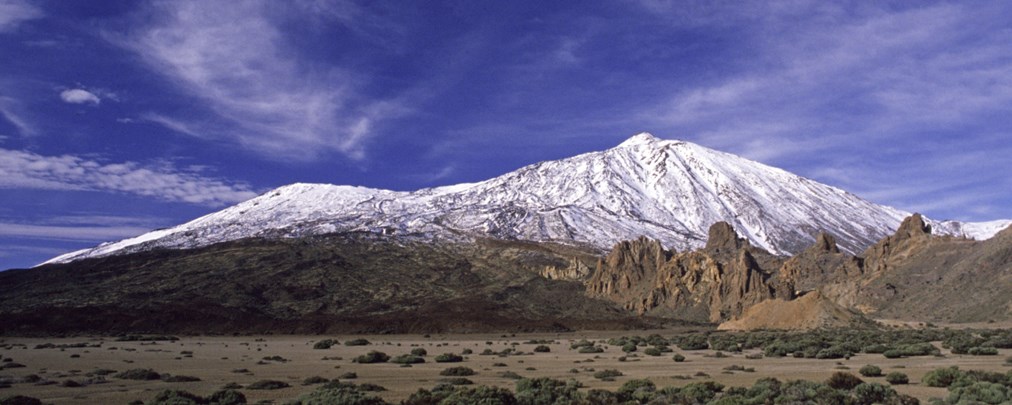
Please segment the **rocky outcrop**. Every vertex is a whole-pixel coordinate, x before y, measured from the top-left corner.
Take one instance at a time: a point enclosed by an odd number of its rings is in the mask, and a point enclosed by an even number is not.
[[[676,253],[665,250],[658,241],[642,238],[617,244],[606,257],[602,259],[587,284],[588,294],[594,297],[607,299],[639,314],[705,322],[719,322],[740,314],[745,308],[775,297],[792,298],[793,287],[764,269],[763,263],[781,264],[779,259],[759,249],[751,247],[744,239],[739,238],[731,226],[723,221],[710,227],[710,237],[704,249],[692,252]]]
[[[548,280],[578,281],[584,280],[592,273],[592,268],[588,266],[578,259],[574,258],[568,261],[568,265],[564,266],[550,265],[543,266],[537,273]]]
[[[884,238],[866,250],[863,255],[865,259],[865,269],[871,273],[878,273],[886,271],[894,261],[901,260],[907,257],[913,252],[921,250],[925,245],[931,241],[931,227],[926,223],[920,214],[915,213],[904,220],[896,232],[892,235]]]

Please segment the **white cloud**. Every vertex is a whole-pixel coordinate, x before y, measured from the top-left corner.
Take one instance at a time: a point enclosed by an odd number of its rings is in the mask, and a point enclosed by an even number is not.
[[[26,2],[17,0],[0,0],[0,33],[9,32],[13,31],[23,22],[43,17],[43,12],[38,8]]]
[[[151,120],[187,134],[224,137],[269,157],[308,160],[315,159],[329,151],[336,151],[353,158],[363,158],[364,143],[371,135],[377,121],[399,110],[395,103],[364,100],[356,94],[354,84],[366,79],[341,69],[315,64],[297,55],[278,26],[278,9],[267,2],[227,2],[180,1],[159,3],[152,23],[125,37],[113,40],[140,54],[151,68],[169,78],[182,89],[203,100],[226,125],[208,126],[205,121],[190,122],[185,118]],[[304,12],[311,3],[300,3],[287,12]]]
[[[73,156],[45,156],[23,151],[0,149],[0,188],[21,189],[82,190],[128,193],[170,201],[213,206],[218,206],[238,202],[254,197],[255,193],[246,184],[237,184],[172,169],[164,164],[154,167],[143,166],[134,162],[108,164]]]
[[[61,92],[60,96],[63,101],[67,103],[78,104],[87,104],[98,105],[101,101],[99,97],[89,91],[82,89],[68,89]]]

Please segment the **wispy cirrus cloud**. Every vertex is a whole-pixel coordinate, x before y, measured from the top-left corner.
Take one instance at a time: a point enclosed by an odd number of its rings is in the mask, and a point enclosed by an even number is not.
[[[195,173],[177,170],[164,164],[153,166],[145,166],[135,162],[105,163],[70,155],[46,156],[24,151],[0,149],[0,188],[17,189],[82,190],[128,193],[167,201],[216,206],[237,202],[252,198],[255,194],[248,185],[205,177]]]
[[[847,10],[814,3],[794,2],[795,7],[782,9],[783,13],[769,12],[746,28],[749,34],[756,35],[765,55],[755,66],[710,85],[692,87],[680,92],[661,108],[653,109],[643,117],[660,117],[660,121],[700,135],[700,139],[714,146],[753,156],[748,141],[758,140],[806,142],[816,137],[826,147],[841,146],[858,137],[874,140],[916,137],[915,131],[970,124],[976,119],[1012,107],[1012,61],[1007,45],[1012,39],[1012,31],[992,28],[999,10],[949,4],[894,12],[885,10]],[[650,7],[662,7],[667,3],[650,1]],[[782,156],[794,153],[792,149],[784,149]],[[777,158],[761,151],[758,156]]]
[[[3,119],[10,123],[22,136],[29,136],[36,133],[35,127],[24,118],[24,113],[23,108],[19,102],[9,97],[0,96],[0,119]]]
[[[23,22],[43,17],[44,13],[37,7],[27,2],[18,0],[0,0],[0,33],[9,32],[14,30]]]
[[[353,159],[364,157],[364,143],[371,135],[377,122],[401,110],[396,102],[371,100],[356,94],[356,82],[366,81],[365,77],[333,65],[319,64],[299,55],[280,25],[279,13],[305,13],[308,20],[311,11],[322,11],[311,2],[297,3],[283,10],[261,1],[232,2],[179,1],[158,3],[140,26],[126,36],[110,36],[112,40],[139,54],[149,67],[169,79],[183,91],[202,100],[224,124],[211,126],[201,122],[188,122],[188,117],[162,115],[155,121],[186,134],[223,137],[265,156],[283,159],[313,160],[328,152],[337,152]],[[328,15],[347,17],[346,13],[328,6],[315,18],[324,18]]]

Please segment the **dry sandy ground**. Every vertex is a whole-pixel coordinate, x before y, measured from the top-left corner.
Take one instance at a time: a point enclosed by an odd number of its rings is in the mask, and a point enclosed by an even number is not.
[[[585,338],[593,340],[632,334],[647,336],[651,331],[630,332],[585,332],[554,334],[492,335],[441,335],[329,336],[340,341],[362,337],[371,341],[372,345],[348,347],[342,344],[326,350],[313,350],[313,342],[327,337],[311,336],[206,337],[185,337],[175,342],[117,342],[110,338],[0,338],[0,355],[27,367],[0,370],[0,376],[21,377],[32,374],[60,383],[66,380],[85,381],[85,374],[98,369],[126,370],[136,368],[150,368],[161,373],[199,377],[202,381],[181,383],[121,380],[109,376],[106,383],[73,388],[54,385],[15,384],[9,388],[0,388],[0,398],[17,394],[33,396],[53,404],[125,404],[133,400],[150,400],[158,392],[168,388],[184,390],[206,396],[230,382],[246,385],[259,380],[272,379],[288,382],[293,387],[270,391],[241,389],[251,403],[269,399],[282,404],[316,388],[302,385],[304,378],[315,376],[334,378],[346,372],[357,372],[356,383],[375,383],[389,390],[378,394],[389,401],[400,401],[420,388],[432,388],[441,380],[440,371],[453,366],[468,366],[479,373],[468,378],[479,384],[512,388],[516,381],[498,376],[506,370],[528,377],[576,378],[588,388],[615,389],[631,378],[649,378],[660,387],[672,385],[677,386],[710,379],[731,386],[749,386],[758,378],[770,376],[784,380],[793,379],[824,380],[835,371],[846,370],[855,374],[862,365],[871,364],[880,366],[884,373],[899,371],[910,375],[911,385],[896,387],[898,391],[923,399],[946,396],[945,389],[920,386],[919,381],[926,372],[936,368],[956,365],[963,369],[1006,371],[1005,358],[1012,355],[1012,350],[1002,350],[999,356],[974,356],[956,355],[943,351],[945,357],[919,357],[903,359],[887,359],[880,355],[864,354],[842,361],[786,358],[746,359],[745,353],[723,358],[712,357],[714,351],[684,351],[673,348],[687,357],[686,362],[674,363],[671,352],[659,357],[640,355],[622,363],[617,359],[625,354],[617,347],[608,347],[602,354],[580,354],[569,348],[571,342]],[[425,363],[406,368],[396,364],[355,364],[352,359],[373,349],[393,356],[407,353],[414,347],[424,347],[428,353]],[[498,351],[511,347],[530,354],[536,345],[522,343],[532,339],[554,339],[550,353],[505,357],[477,355],[486,348]],[[461,353],[465,348],[474,351],[461,364],[435,363],[433,357],[443,353]],[[101,344],[101,348],[33,349],[39,343],[70,344],[82,342]],[[626,374],[610,382],[594,379],[592,370],[617,369]],[[732,365],[755,368],[755,372],[725,372],[724,368]],[[269,356],[281,356],[289,362],[261,361]],[[882,377],[864,379],[886,384]],[[662,336],[671,336],[673,331],[661,331]],[[709,377],[694,376],[699,372],[707,373]],[[493,363],[506,363],[504,368]],[[182,352],[192,352],[191,358]],[[247,369],[248,373],[233,370]]]

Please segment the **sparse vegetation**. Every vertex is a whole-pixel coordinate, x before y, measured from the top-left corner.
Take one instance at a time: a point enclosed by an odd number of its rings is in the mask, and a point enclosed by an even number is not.
[[[346,341],[345,341],[344,345],[347,346],[363,346],[371,344],[368,340],[361,338],[357,338],[359,339],[354,339]]]

